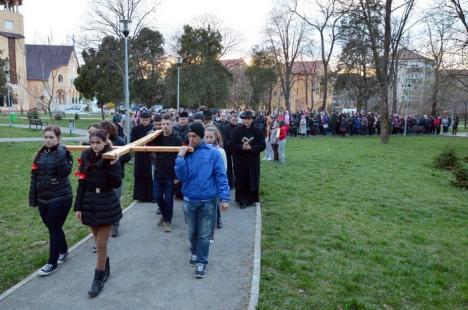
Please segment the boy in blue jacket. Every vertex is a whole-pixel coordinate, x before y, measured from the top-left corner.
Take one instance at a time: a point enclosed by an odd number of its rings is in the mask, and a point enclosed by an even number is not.
[[[182,182],[182,192],[184,196],[184,212],[189,231],[189,238],[191,246],[191,254],[190,264],[196,267],[195,278],[204,278],[206,266],[208,259],[210,240],[214,223],[218,198],[220,201],[220,206],[223,211],[229,207],[230,191],[223,161],[218,150],[203,142],[204,132],[203,124],[195,122],[189,126],[188,131],[189,146],[182,146],[175,162],[175,172],[177,179]],[[195,150],[191,153],[186,153],[190,146]]]

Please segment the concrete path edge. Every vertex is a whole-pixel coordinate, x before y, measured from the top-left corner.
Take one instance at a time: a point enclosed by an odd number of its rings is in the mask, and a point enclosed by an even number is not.
[[[253,266],[251,288],[250,297],[248,309],[251,310],[255,310],[258,304],[259,296],[260,283],[261,269],[261,237],[262,223],[261,204],[257,202],[256,207],[256,214],[255,237],[254,251],[253,262]]]
[[[25,285],[33,279],[39,275],[40,268],[34,272],[4,292],[0,295],[0,302],[18,289]],[[69,253],[73,252],[76,249],[87,241],[91,238],[92,238],[92,234],[91,233],[76,243],[69,249]],[[123,210],[123,213],[125,213],[132,208],[137,204],[137,201],[133,201],[128,207]]]

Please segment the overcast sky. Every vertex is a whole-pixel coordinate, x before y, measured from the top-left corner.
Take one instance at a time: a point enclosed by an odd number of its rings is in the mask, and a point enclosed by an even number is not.
[[[240,35],[241,41],[238,49],[229,56],[247,56],[252,46],[262,42],[265,25],[274,0],[158,0],[155,27],[164,34],[166,41],[176,33],[181,31],[184,24],[188,23],[196,17],[207,13],[217,16],[230,28]],[[81,26],[88,10],[89,0],[25,0],[20,10],[24,17],[26,42],[31,43],[44,43],[48,38],[52,38],[52,44],[72,44],[71,35],[79,36]],[[414,10],[414,15],[418,15],[421,6],[426,5],[432,0],[418,0],[418,9]],[[147,0],[151,2],[156,0]]]
[[[230,28],[239,34],[242,40],[238,50],[234,54],[241,54],[244,50],[246,55],[252,46],[262,41],[262,31],[265,25],[268,14],[272,6],[272,0],[166,0],[161,0],[157,8],[155,25],[165,36],[167,40],[176,32],[182,30],[182,26],[196,17],[207,13],[217,16]],[[24,17],[26,43],[42,43],[51,36],[54,44],[70,44],[72,34],[78,37],[80,28],[88,10],[89,0],[25,0],[20,10]]]

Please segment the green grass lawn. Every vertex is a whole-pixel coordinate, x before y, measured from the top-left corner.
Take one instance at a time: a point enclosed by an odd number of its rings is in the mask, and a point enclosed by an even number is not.
[[[40,130],[31,129],[27,128],[20,128],[10,127],[0,126],[0,138],[12,138],[19,137],[17,138],[28,137],[35,137],[39,138],[42,137],[42,131]],[[69,133],[62,133],[63,138],[64,137],[71,137],[78,136],[74,134],[70,135]]]
[[[0,184],[0,260],[1,264],[0,273],[0,292],[4,291],[46,263],[48,255],[48,241],[49,237],[46,228],[42,222],[37,209],[29,207],[28,195],[30,178],[30,170],[33,156],[42,143],[0,143],[0,170],[2,177]],[[65,225],[65,232],[69,246],[75,243],[88,234],[88,229],[75,219],[73,210],[71,211]],[[132,202],[133,180],[133,164],[127,164],[126,175],[122,200],[122,207],[127,206]],[[70,176],[75,196],[77,183],[76,177]],[[74,159],[78,158],[79,153],[74,153]],[[76,159],[74,165],[74,172],[76,169]]]
[[[448,144],[454,145],[462,157],[468,155],[468,139],[441,137],[424,137],[392,138],[389,145],[381,145],[376,138],[333,138],[291,139],[287,142],[287,164],[281,165],[271,162],[262,162],[261,198],[263,215],[262,242],[262,267],[259,309],[468,309],[468,192],[450,185],[451,173],[431,168],[432,159]]]
[[[47,122],[50,125],[56,125],[62,127],[68,128],[70,119],[72,120],[75,118],[72,116],[68,116],[60,120],[52,120],[46,115],[40,114],[40,118],[43,122]],[[87,129],[89,125],[96,123],[100,121],[100,119],[80,119],[75,121],[75,127],[81,129]],[[28,119],[25,117],[18,117],[14,124],[25,124],[29,125]],[[9,117],[3,114],[0,118],[0,123],[9,123]],[[111,119],[109,116],[105,119]]]

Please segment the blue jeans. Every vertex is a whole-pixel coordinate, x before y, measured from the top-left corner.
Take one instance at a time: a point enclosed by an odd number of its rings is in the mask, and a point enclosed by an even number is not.
[[[161,211],[161,215],[166,223],[171,223],[173,215],[173,206],[174,184],[174,178],[159,178],[155,177],[153,183],[153,190],[154,200],[156,200]]]
[[[184,201],[184,213],[186,221],[188,225],[189,235],[189,239],[191,246],[190,250],[192,254],[197,256],[196,263],[207,264],[208,260],[210,241],[212,234],[212,229],[213,229],[216,216],[216,212],[217,198],[204,201]]]

